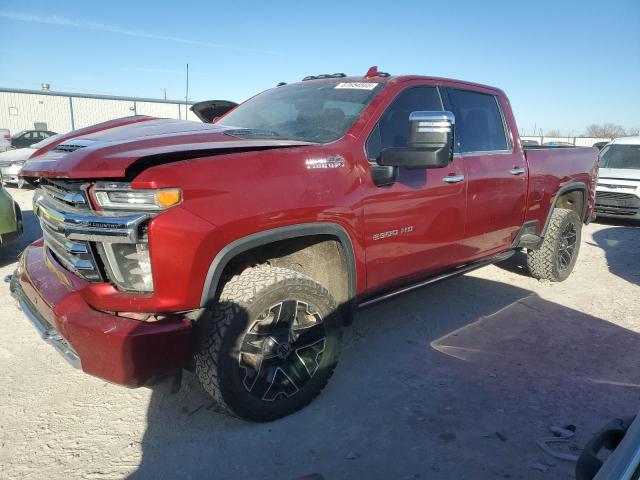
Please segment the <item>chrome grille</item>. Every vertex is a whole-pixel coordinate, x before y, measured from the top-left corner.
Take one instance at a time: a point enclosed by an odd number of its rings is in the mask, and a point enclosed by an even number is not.
[[[104,251],[104,245],[123,244],[134,244],[147,241],[142,224],[151,217],[145,213],[95,211],[91,209],[86,192],[87,183],[83,182],[42,178],[39,189],[35,192],[33,212],[39,220],[42,229],[45,246],[62,266],[80,277],[93,282],[108,281],[108,270],[105,270],[105,260],[98,254]]]
[[[89,205],[85,189],[86,185],[84,182],[60,181],[42,179],[40,185],[41,193],[49,199],[75,208],[89,210]]]
[[[46,246],[59,262],[69,270],[90,281],[104,281],[103,277],[98,267],[89,242],[75,241],[68,240],[63,234],[53,231],[48,225],[41,221],[43,236]]]
[[[84,279],[95,282],[104,281],[103,276],[94,256],[90,242],[78,240],[70,240],[63,231],[59,230],[58,225],[54,219],[38,215],[46,246],[56,259],[67,269]],[[47,179],[43,178],[40,182],[40,188],[34,193],[34,201],[40,197],[40,201],[60,211],[81,212],[87,212],[90,208],[85,189],[87,185],[83,182]],[[34,212],[37,213],[37,207],[34,206]]]
[[[632,194],[615,192],[597,191],[596,194],[596,211],[603,214],[610,214],[626,216],[633,216],[640,213],[640,198]]]

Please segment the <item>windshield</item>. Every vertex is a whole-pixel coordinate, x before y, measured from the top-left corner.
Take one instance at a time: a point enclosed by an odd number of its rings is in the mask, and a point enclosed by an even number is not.
[[[238,129],[227,133],[239,136],[277,138],[322,143],[327,143],[341,138],[353,124],[363,110],[383,87],[381,83],[355,82],[320,82],[311,80],[300,84],[279,87],[263,92],[240,105],[219,120],[219,124]]]
[[[613,144],[603,148],[600,167],[604,168],[627,169],[640,169],[640,145],[631,145]]]

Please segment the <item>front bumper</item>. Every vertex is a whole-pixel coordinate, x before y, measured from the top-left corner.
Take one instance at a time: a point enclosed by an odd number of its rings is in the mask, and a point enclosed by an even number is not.
[[[39,312],[35,306],[25,294],[16,276],[12,276],[10,282],[10,290],[19,307],[40,335],[43,340],[51,345],[75,368],[81,368],[81,363],[78,354],[70,347],[68,343],[52,325],[47,322]]]
[[[134,387],[152,383],[155,379],[179,372],[187,365],[190,351],[191,321],[185,318],[177,318],[153,322],[142,322],[95,310],[84,301],[78,290],[80,280],[61,267],[40,241],[28,246],[21,256],[18,267],[11,280],[11,291],[21,309],[40,333],[43,339],[54,346],[68,361],[85,372],[114,383]]]
[[[4,183],[12,183],[17,184],[20,179],[18,175],[23,165],[16,165],[14,164],[7,167],[0,168],[0,172],[2,175],[2,179]]]
[[[640,220],[640,197],[635,193],[622,192],[609,189],[598,188],[596,191],[596,210],[598,217],[604,217],[623,218],[636,220]]]

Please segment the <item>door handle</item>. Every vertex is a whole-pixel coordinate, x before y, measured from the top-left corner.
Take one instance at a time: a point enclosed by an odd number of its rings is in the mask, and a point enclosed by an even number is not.
[[[523,168],[514,167],[514,168],[510,170],[510,173],[513,175],[521,175],[526,173],[526,170]]]
[[[458,183],[463,181],[464,179],[464,175],[448,175],[443,178],[443,182],[452,184],[453,183]]]

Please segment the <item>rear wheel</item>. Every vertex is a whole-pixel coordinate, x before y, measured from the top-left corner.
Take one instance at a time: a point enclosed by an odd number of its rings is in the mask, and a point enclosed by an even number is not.
[[[254,421],[267,421],[288,415],[304,407],[319,394],[332,374],[337,362],[338,346],[342,323],[337,306],[328,291],[305,275],[289,269],[270,267],[261,267],[248,270],[232,278],[224,287],[217,304],[213,307],[210,317],[200,326],[199,341],[195,356],[195,371],[202,386],[224,410]]]
[[[557,208],[553,211],[541,248],[534,250],[529,250],[527,258],[527,262],[531,275],[536,278],[557,282],[565,280],[571,273],[575,265],[580,247],[582,222],[579,215],[572,210]]]

